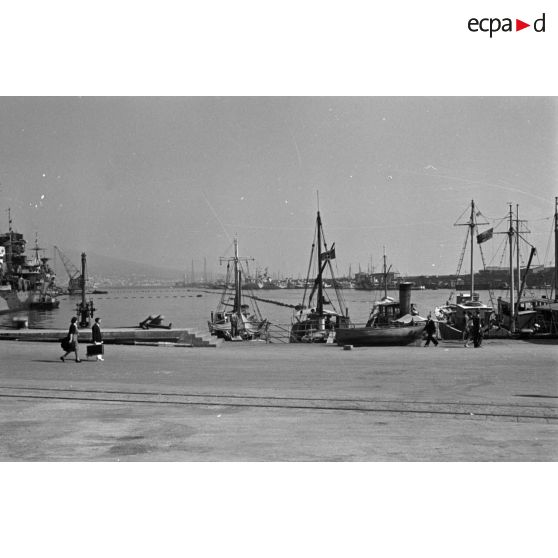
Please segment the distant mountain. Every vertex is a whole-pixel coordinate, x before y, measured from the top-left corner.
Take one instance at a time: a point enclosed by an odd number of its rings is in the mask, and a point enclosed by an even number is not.
[[[143,280],[166,281],[178,281],[183,278],[184,270],[172,269],[159,267],[144,263],[140,263],[91,253],[87,253],[87,270],[89,277],[97,281],[107,280],[114,281],[126,281],[139,282]],[[55,268],[58,284],[63,285],[68,280],[68,275],[60,258],[56,255],[52,263]],[[77,269],[81,271],[81,252],[61,249],[65,255]]]

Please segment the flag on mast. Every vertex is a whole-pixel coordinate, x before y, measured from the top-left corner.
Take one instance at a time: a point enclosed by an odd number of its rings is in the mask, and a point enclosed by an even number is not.
[[[480,244],[492,238],[493,236],[493,228],[491,228],[477,235],[477,243]]]
[[[333,243],[330,250],[325,251],[320,254],[320,261],[336,259],[335,258],[335,243]]]

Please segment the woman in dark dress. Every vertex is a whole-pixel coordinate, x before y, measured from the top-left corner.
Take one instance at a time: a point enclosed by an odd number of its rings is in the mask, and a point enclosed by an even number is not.
[[[71,322],[68,333],[68,345],[62,348],[67,352],[59,358],[64,362],[66,357],[72,352],[76,353],[75,354],[75,362],[82,362],[79,358],[78,349],[79,348],[78,339],[79,331],[77,325],[77,317],[72,317]]]

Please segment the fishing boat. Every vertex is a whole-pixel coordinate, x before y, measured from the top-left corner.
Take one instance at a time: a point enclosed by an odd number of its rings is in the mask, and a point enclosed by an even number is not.
[[[462,340],[468,319],[468,314],[479,313],[480,318],[487,327],[493,318],[494,310],[493,306],[483,303],[475,291],[474,258],[474,240],[476,235],[482,257],[482,243],[492,238],[493,229],[489,229],[477,235],[479,225],[488,225],[490,223],[479,222],[477,218],[482,214],[472,199],[470,209],[470,215],[468,221],[462,223],[457,220],[454,226],[467,226],[467,233],[459,261],[456,276],[459,277],[461,273],[461,268],[468,245],[470,242],[470,288],[469,293],[457,293],[455,302],[452,301],[453,291],[447,302],[435,309],[435,316],[437,320],[441,338],[447,340]]]
[[[448,303],[435,309],[435,316],[437,320],[441,338],[445,340],[462,340],[469,316],[474,314],[478,311],[486,328],[492,323],[494,311],[493,307],[480,301],[478,293],[457,293],[455,303]]]
[[[324,234],[320,212],[318,209],[315,230],[307,276],[305,284],[302,302],[296,306],[291,325],[290,342],[333,342],[337,329],[350,322],[348,311],[344,302],[342,292],[335,280],[333,268],[331,261],[336,258],[334,242],[328,249]],[[331,276],[331,285],[324,280],[324,272],[328,269]],[[328,288],[335,291],[335,301],[328,295]]]
[[[524,291],[526,279],[530,269],[533,257],[537,250],[531,245],[529,260],[522,277],[520,262],[520,246],[522,240],[526,243],[521,235],[518,206],[516,206],[516,218],[514,223],[512,208],[512,204],[509,204],[509,226],[507,231],[509,251],[509,299],[507,300],[502,297],[497,298],[497,313],[496,317],[498,325],[513,334],[525,335],[532,334],[535,328],[535,321],[537,313],[528,301],[521,300]],[[514,255],[516,259],[516,278],[514,271]]]
[[[413,282],[400,282],[399,287],[399,301],[387,295],[389,270],[386,264],[386,255],[384,250],[384,266],[383,280],[384,296],[373,304],[368,321],[365,325],[346,324],[336,331],[336,341],[338,345],[368,346],[397,346],[408,345],[420,339],[423,333],[426,320],[418,315],[418,311],[411,303],[411,293]]]
[[[498,298],[498,316],[504,327],[514,327],[515,333],[522,337],[535,340],[549,338],[554,339],[558,338],[558,267],[556,263],[558,259],[558,197],[555,197],[555,204],[553,220],[554,236],[554,268],[553,283],[550,287],[550,296],[527,297],[523,295],[525,282],[534,252],[534,248],[532,248],[528,263],[517,297],[517,302],[512,306],[512,299],[508,301]],[[516,216],[516,232],[519,228],[519,220]],[[510,218],[510,230],[511,228],[511,216]],[[518,273],[518,285],[520,276]]]
[[[250,310],[250,306],[244,302],[245,295],[242,281],[243,273],[242,263],[247,262],[249,258],[240,258],[238,254],[238,240],[234,239],[234,256],[230,258],[221,258],[221,263],[227,261],[227,274],[221,298],[216,311],[211,313],[211,317],[207,324],[211,334],[229,341],[244,341],[265,338],[269,322],[262,317],[258,307],[252,295],[248,295],[253,299],[253,311]]]
[[[12,312],[32,308],[47,310],[58,308],[59,304],[54,273],[48,264],[49,258],[40,257],[41,248],[39,248],[37,239],[34,248],[35,256],[30,258],[26,254],[26,241],[21,233],[13,232],[11,214],[8,209],[9,219],[9,229],[7,233],[0,234],[0,313]]]

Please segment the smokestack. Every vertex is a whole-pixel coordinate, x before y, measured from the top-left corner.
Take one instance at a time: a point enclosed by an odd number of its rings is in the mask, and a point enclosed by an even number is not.
[[[409,282],[403,282],[399,284],[400,308],[400,315],[403,316],[411,312],[411,288],[413,283]]]

